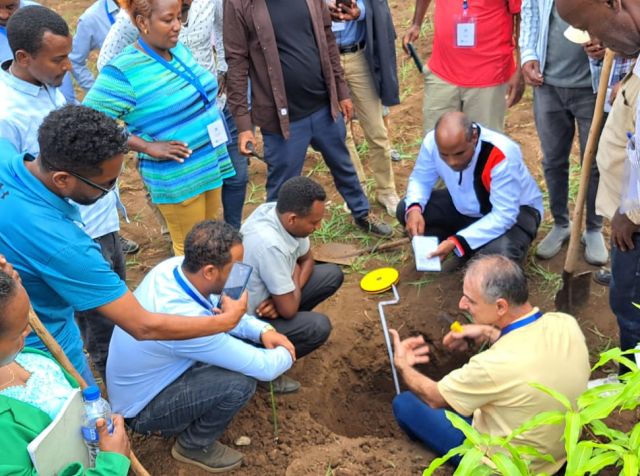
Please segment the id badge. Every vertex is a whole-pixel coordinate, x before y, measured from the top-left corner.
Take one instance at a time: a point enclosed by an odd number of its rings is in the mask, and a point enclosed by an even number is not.
[[[220,118],[215,121],[207,126],[207,129],[210,140],[213,147],[217,147],[224,144],[228,141],[228,137],[225,126],[221,118]]]
[[[460,48],[472,48],[476,46],[476,18],[465,15],[456,17],[455,26],[455,47]]]

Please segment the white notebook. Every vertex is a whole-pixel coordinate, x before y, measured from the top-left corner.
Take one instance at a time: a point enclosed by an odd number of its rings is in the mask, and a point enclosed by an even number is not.
[[[428,256],[438,248],[438,238],[434,236],[414,236],[412,239],[412,245],[415,257],[416,267],[416,271],[441,271],[441,265],[440,258],[438,257],[429,258]]]

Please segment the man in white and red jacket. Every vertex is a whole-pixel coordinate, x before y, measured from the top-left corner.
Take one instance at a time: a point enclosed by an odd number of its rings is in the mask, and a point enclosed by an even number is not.
[[[398,206],[397,217],[409,235],[435,235],[442,241],[433,255],[444,259],[452,252],[465,259],[476,253],[489,254],[500,254],[522,263],[535,236],[543,214],[542,193],[524,163],[519,146],[506,136],[473,123],[462,112],[447,112],[437,121],[435,129],[426,135],[409,181],[406,197]],[[444,181],[447,189],[433,190],[439,177]]]

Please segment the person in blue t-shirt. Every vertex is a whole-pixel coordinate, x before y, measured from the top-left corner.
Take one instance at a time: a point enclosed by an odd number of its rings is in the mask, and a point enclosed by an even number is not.
[[[0,251],[19,273],[37,314],[62,347],[83,377],[92,383],[93,378],[82,350],[82,340],[73,316],[75,311],[94,309],[139,340],[182,340],[225,332],[235,327],[247,309],[247,294],[236,300],[223,296],[218,314],[212,319],[180,317],[146,311],[104,259],[97,244],[75,224],[81,219],[78,208],[68,200],[81,204],[92,204],[115,187],[127,148],[127,135],[115,121],[96,111],[82,106],[65,106],[51,112],[45,119],[38,132],[40,152],[36,158],[28,154],[18,154],[8,141],[0,140]],[[26,340],[28,346],[46,349],[32,332]]]

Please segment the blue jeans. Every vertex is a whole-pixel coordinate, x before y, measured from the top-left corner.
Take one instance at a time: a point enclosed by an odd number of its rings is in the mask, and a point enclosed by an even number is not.
[[[241,225],[243,207],[245,199],[248,180],[248,161],[247,157],[241,155],[238,150],[238,131],[234,120],[229,110],[228,106],[225,105],[223,112],[227,126],[229,137],[227,144],[227,149],[234,168],[236,172],[235,176],[224,180],[222,191],[222,200],[224,217],[224,221],[233,226],[234,228],[239,229]]]
[[[634,249],[622,252],[616,245],[611,247],[611,276],[609,300],[610,306],[617,319],[620,337],[620,346],[622,350],[633,349],[640,341],[640,311],[632,303],[640,304],[640,233],[633,234]],[[629,370],[622,366],[619,373],[624,373]]]
[[[450,421],[446,418],[444,409],[434,409],[420,399],[412,392],[406,391],[394,398],[392,405],[394,415],[400,427],[411,438],[421,442],[440,456],[444,455],[450,450],[462,444],[465,439],[464,434],[453,426]],[[458,465],[461,458],[455,457],[449,460],[453,465]],[[472,418],[459,415],[471,424]]]
[[[301,175],[307,150],[309,145],[320,152],[333,177],[337,189],[347,204],[355,218],[365,217],[369,212],[369,205],[368,200],[362,189],[345,143],[346,131],[344,120],[341,116],[334,120],[331,115],[330,107],[327,106],[307,117],[290,123],[290,134],[289,139],[284,139],[283,135],[270,133],[263,131],[265,159],[268,165],[267,187],[267,201],[275,201],[280,188],[288,179]]]
[[[184,449],[205,449],[218,439],[238,411],[248,402],[255,392],[256,380],[239,373],[198,362],[155,396],[137,416],[127,420],[128,425],[139,434],[158,432],[165,436],[179,435],[178,441]]]

